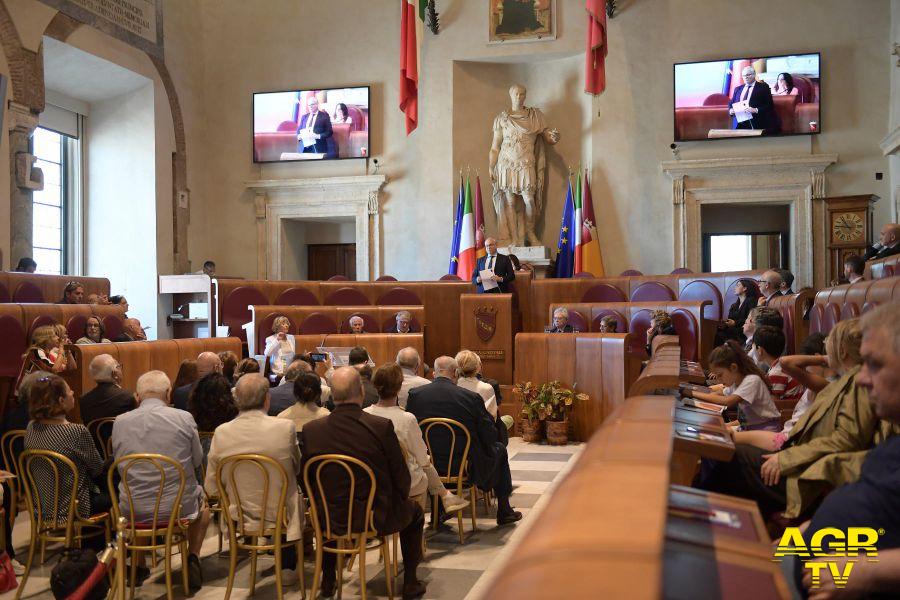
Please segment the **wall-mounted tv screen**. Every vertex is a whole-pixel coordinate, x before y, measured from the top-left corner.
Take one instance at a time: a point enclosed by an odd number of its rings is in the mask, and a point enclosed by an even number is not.
[[[674,64],[674,140],[679,141],[759,136],[817,134],[821,131],[820,104],[820,53],[777,56],[736,58],[724,60]]]
[[[368,86],[346,88],[297,90],[290,91],[257,93],[253,94],[253,159],[258,163],[290,161],[365,158],[369,152],[369,112],[370,90]]]

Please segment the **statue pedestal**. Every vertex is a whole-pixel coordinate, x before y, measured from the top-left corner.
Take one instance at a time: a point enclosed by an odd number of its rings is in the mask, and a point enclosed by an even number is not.
[[[550,249],[545,246],[531,246],[525,247],[515,246],[499,247],[498,252],[508,255],[513,254],[522,262],[529,262],[534,268],[535,278],[545,278],[550,264]]]

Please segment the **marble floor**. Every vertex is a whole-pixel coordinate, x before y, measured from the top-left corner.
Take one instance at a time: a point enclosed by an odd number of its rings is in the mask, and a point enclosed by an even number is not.
[[[480,598],[517,537],[528,527],[529,520],[539,513],[548,493],[572,463],[581,447],[577,445],[557,447],[524,443],[520,438],[511,438],[509,445],[510,465],[514,487],[511,503],[526,516],[516,525],[501,527],[496,526],[494,508],[488,513],[480,501],[477,516],[478,531],[472,533],[470,517],[464,520],[464,545],[459,544],[455,518],[451,521],[449,530],[434,532],[426,528],[428,551],[419,569],[419,577],[427,583],[426,599],[455,600]],[[211,526],[204,544],[201,559],[204,576],[204,587],[192,597],[200,600],[223,599],[227,579],[228,559],[217,555],[217,530]],[[249,596],[249,560],[239,562],[232,598],[276,599],[273,558],[261,557],[259,563],[255,595]],[[49,574],[56,556],[49,552],[45,565],[33,568],[23,597],[39,600],[53,600],[49,588]],[[369,552],[366,564],[367,598],[387,598],[384,571],[376,552]],[[137,591],[135,597],[144,600],[165,599],[164,576],[161,565]],[[25,514],[20,514],[14,532],[14,543],[20,560],[25,561],[30,527]],[[344,576],[343,598],[350,600],[360,597],[359,569],[355,568]],[[308,592],[311,585],[313,566],[308,556],[304,572]],[[299,598],[300,592],[299,585],[285,589],[285,598]],[[179,557],[174,557],[173,568],[179,569]],[[180,586],[176,586],[175,597],[182,597]],[[14,591],[0,597],[13,598]],[[180,573],[175,571],[175,582],[179,581]]]

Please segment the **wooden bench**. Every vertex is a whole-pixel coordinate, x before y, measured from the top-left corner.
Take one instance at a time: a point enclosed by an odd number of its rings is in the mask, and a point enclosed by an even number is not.
[[[326,334],[294,335],[297,354],[307,351],[315,352],[317,347],[351,347],[360,346],[365,347],[376,367],[389,362],[395,362],[398,351],[406,347],[414,347],[422,357],[426,348],[423,333],[415,334]]]
[[[62,299],[64,289],[68,283],[75,281],[83,286],[85,298],[92,293],[110,295],[110,283],[108,278],[61,275],[55,275],[0,271],[0,303],[18,302],[25,303],[54,303]]]
[[[846,319],[857,317],[882,304],[893,302],[900,298],[900,277],[895,276],[876,280],[862,280],[852,284],[846,284],[820,290],[815,297],[815,302],[810,311],[809,318],[810,333],[815,332],[829,333],[836,323]]]

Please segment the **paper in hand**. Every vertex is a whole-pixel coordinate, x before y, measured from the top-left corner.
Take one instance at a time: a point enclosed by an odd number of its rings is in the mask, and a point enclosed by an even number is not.
[[[486,291],[497,288],[499,287],[497,282],[491,279],[494,274],[493,270],[485,269],[479,272],[479,277],[480,275],[483,290]]]
[[[733,103],[732,107],[734,111],[734,116],[738,123],[741,123],[752,119],[753,115],[749,111],[750,106],[748,101],[741,101]]]

